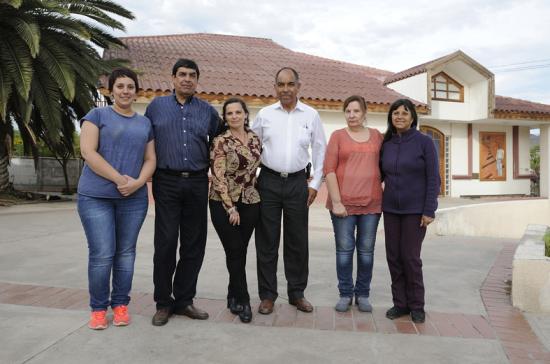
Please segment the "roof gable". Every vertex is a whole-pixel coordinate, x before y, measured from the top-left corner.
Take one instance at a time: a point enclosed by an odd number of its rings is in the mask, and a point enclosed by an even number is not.
[[[492,72],[460,50],[455,51],[455,52],[410,68],[387,77],[384,81],[384,86],[394,82],[436,69],[441,70],[443,66],[457,61],[461,61],[483,76],[488,79],[493,79],[494,75]]]

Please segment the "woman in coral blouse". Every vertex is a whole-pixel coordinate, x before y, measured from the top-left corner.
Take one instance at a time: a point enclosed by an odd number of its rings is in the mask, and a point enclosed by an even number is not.
[[[241,321],[247,323],[251,321],[252,317],[245,268],[248,243],[259,216],[259,207],[260,197],[256,187],[256,171],[260,163],[261,144],[257,135],[248,128],[248,118],[249,114],[246,104],[241,99],[231,98],[224,103],[222,113],[226,130],[214,139],[211,152],[212,185],[210,190],[209,203],[212,222],[219,236],[226,254],[226,264],[229,272],[228,301],[227,306],[233,314],[238,314]]]
[[[344,110],[347,127],[335,131],[331,136],[326,151],[324,166],[324,173],[329,194],[326,206],[330,213],[333,225],[336,245],[336,266],[340,298],[335,307],[335,311],[344,312],[349,310],[355,296],[359,310],[366,312],[373,311],[369,299],[373,267],[373,257],[376,234],[381,212],[382,191],[379,167],[379,154],[383,138],[379,131],[365,126],[367,106],[363,97],[354,95],[347,98],[344,103]],[[354,285],[353,276],[353,257],[357,249],[357,276]]]

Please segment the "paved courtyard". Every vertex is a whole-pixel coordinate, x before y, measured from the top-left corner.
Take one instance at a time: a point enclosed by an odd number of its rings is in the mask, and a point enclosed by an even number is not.
[[[378,235],[371,295],[373,314],[360,313],[356,308],[346,314],[336,314],[332,307],[337,299],[334,246],[332,230],[327,212],[321,205],[315,205],[310,211],[310,278],[306,296],[316,307],[312,315],[299,312],[287,303],[282,261],[279,266],[280,297],[274,314],[267,316],[255,314],[251,325],[244,325],[224,308],[227,280],[223,250],[215,232],[210,224],[205,259],[199,280],[196,304],[209,311],[211,319],[201,322],[175,316],[165,327],[154,327],[149,323],[154,307],[152,293],[153,215],[148,216],[139,238],[131,310],[134,315],[134,322],[126,328],[111,327],[103,332],[94,332],[86,327],[88,317],[86,268],[87,250],[84,235],[72,201],[0,208],[0,362],[14,363],[135,362],[227,363],[256,362],[313,362],[317,363],[348,362],[471,363],[550,362],[550,318],[544,315],[524,315],[510,306],[509,287],[511,261],[516,241],[503,239],[429,236],[423,247],[427,322],[417,326],[408,319],[391,321],[384,318],[385,310],[391,306],[390,279],[385,258],[383,233]],[[254,304],[258,304],[254,243],[252,239],[249,250],[247,269],[250,293]]]

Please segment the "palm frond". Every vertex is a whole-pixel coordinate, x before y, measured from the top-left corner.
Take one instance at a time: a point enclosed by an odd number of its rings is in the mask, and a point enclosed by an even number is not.
[[[99,76],[110,72],[113,68],[128,63],[119,59],[103,60],[96,47],[108,48],[125,47],[122,42],[107,31],[105,27],[124,30],[124,25],[120,18],[133,19],[133,14],[116,3],[106,0],[0,0],[0,125],[11,127],[16,124],[21,132],[25,152],[32,153],[35,159],[38,155],[37,140],[43,140],[56,153],[66,156],[73,153],[72,143],[76,121],[93,107],[99,95],[97,88]]]
[[[19,37],[26,43],[33,58],[38,54],[40,41],[40,37],[41,33],[37,23],[29,16],[22,16],[18,17],[8,17],[3,20],[4,23],[11,26],[11,27],[15,33],[10,35],[12,37]]]
[[[22,2],[22,0],[0,0],[0,4],[4,5],[8,5],[14,8],[18,8],[21,6]]]
[[[119,21],[111,17],[107,14],[101,10],[88,4],[83,4],[81,3],[77,4],[73,3],[68,8],[70,13],[74,15],[75,14],[81,15],[87,18],[91,19],[100,24],[104,26],[107,26],[113,29],[125,30],[124,25]]]
[[[36,14],[36,20],[42,30],[50,30],[74,35],[81,39],[89,40],[91,36],[86,27],[82,25],[82,21],[65,16],[62,16],[58,14]]]
[[[18,94],[26,100],[28,96],[33,75],[32,57],[28,48],[24,42],[19,38],[15,37],[11,38],[0,38],[0,52],[1,70],[11,76],[9,76],[13,81]]]
[[[56,81],[63,94],[68,100],[73,101],[75,90],[75,73],[70,59],[66,55],[64,47],[58,43],[49,38],[45,32],[38,60],[43,64],[48,71],[50,76]]]
[[[132,12],[128,10],[116,3],[111,1],[105,0],[95,0],[79,1],[63,0],[59,3],[65,3],[69,5],[85,3],[88,6],[93,7],[106,12],[131,20],[136,19]]]
[[[57,84],[49,75],[47,70],[40,62],[35,62],[36,73],[31,86],[31,90],[33,101],[38,111],[43,119],[50,136],[54,139],[59,136],[57,132],[61,127],[60,119],[61,115],[60,101],[62,96]]]
[[[125,47],[124,43],[118,38],[104,31],[98,27],[88,23],[84,21],[80,21],[80,23],[90,36],[89,39],[92,43],[102,48],[108,48],[115,45],[122,47]]]

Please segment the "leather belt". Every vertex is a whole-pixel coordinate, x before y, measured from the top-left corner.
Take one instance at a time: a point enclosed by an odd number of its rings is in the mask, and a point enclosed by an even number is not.
[[[205,169],[197,171],[181,171],[173,170],[169,169],[157,168],[157,171],[170,175],[175,176],[184,177],[182,178],[187,178],[195,176],[206,175],[208,170],[209,169]]]
[[[261,170],[277,176],[283,178],[287,178],[296,176],[300,175],[304,175],[307,173],[306,172],[305,168],[296,172],[289,173],[285,172],[278,172],[269,168],[264,165],[261,165]]]

